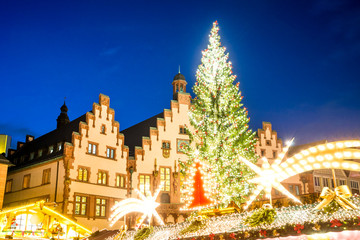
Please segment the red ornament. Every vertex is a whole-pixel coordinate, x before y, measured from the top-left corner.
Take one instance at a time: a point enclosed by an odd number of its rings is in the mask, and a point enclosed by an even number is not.
[[[300,231],[304,229],[304,225],[298,224],[294,227],[295,232],[296,230],[298,234],[299,232],[299,234],[302,232]]]
[[[266,237],[267,232],[265,230],[261,230],[259,231],[260,235],[261,236]]]
[[[210,238],[210,240],[213,240],[215,236],[212,232],[209,236]]]
[[[330,222],[332,223],[331,227],[338,227],[342,226],[341,222],[339,220],[335,219]]]
[[[230,238],[235,239],[236,239],[235,236],[234,232],[233,234],[232,232],[229,236]]]

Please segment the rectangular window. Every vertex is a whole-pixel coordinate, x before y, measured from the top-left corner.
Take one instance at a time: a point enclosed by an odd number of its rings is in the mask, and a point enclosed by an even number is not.
[[[49,184],[50,182],[51,170],[49,167],[48,169],[44,169],[43,172],[42,180],[42,184]]]
[[[41,157],[42,155],[42,150],[39,150],[38,153],[38,157]]]
[[[104,124],[101,126],[101,134],[105,134],[106,132],[106,128]]]
[[[107,158],[109,158],[114,159],[115,157],[115,150],[111,148],[107,148]]]
[[[300,195],[300,189],[298,185],[295,185],[295,191],[296,195]]]
[[[23,180],[23,189],[29,188],[30,186],[30,176],[32,175],[28,174],[26,175],[24,175]]]
[[[86,215],[87,209],[87,197],[83,196],[75,196],[75,215]]]
[[[162,149],[170,149],[170,141],[163,141],[162,144]]]
[[[292,194],[293,192],[293,185],[289,185],[289,190]]]
[[[266,154],[265,150],[261,150],[261,156],[263,156],[263,158]]]
[[[342,185],[346,185],[346,180],[341,180],[340,178],[339,183],[340,187]]]
[[[354,189],[359,189],[359,183],[356,181],[352,181],[351,179],[350,184],[351,188]]]
[[[99,171],[98,174],[98,184],[101,184],[106,185],[107,183],[107,172],[101,171]]]
[[[335,186],[334,181],[335,180],[331,179],[331,187],[334,188]]]
[[[49,148],[48,154],[49,154],[53,153],[54,149],[53,145],[52,147],[51,145]]]
[[[62,147],[62,143],[58,143],[57,146],[57,151],[61,151]]]
[[[320,185],[320,177],[314,177],[314,185],[318,187],[320,187],[321,183]]]
[[[33,152],[31,152],[29,158],[29,160],[33,160],[35,155],[35,153]]]
[[[93,154],[96,155],[97,153],[97,145],[92,143],[89,143],[88,146],[88,152],[89,154]]]
[[[187,134],[186,129],[184,126],[180,126],[179,129],[179,133],[182,134]]]
[[[275,151],[273,151],[273,158],[276,159],[277,157],[277,152]]]
[[[105,217],[106,215],[106,199],[96,198],[96,203],[95,216],[100,217]]]
[[[149,191],[150,193],[150,176],[148,175],[141,175],[140,173],[139,178],[139,183],[140,187],[139,185],[140,192],[142,192],[146,197],[148,194]]]
[[[124,188],[126,187],[125,184],[125,175],[121,175],[120,174],[116,175],[116,187]]]
[[[12,191],[12,186],[13,180],[11,179],[12,180],[7,180],[6,183],[5,189],[5,193],[8,193]]]
[[[165,183],[163,185],[162,191],[166,191],[169,192],[170,190],[170,168],[160,167],[160,181]]]
[[[323,178],[323,187],[329,187],[329,178]]]
[[[78,180],[81,181],[87,182],[88,180],[88,169],[83,167],[80,167],[78,170]]]

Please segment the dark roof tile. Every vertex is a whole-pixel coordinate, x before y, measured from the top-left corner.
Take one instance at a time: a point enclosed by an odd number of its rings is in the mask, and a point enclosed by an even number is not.
[[[35,139],[33,141],[26,143],[19,149],[13,154],[8,158],[13,164],[15,159],[19,159],[20,157],[25,156],[24,162],[20,163],[10,169],[13,170],[45,161],[54,158],[58,157],[63,155],[63,147],[60,151],[56,151],[56,145],[61,142],[61,143],[68,142],[72,143],[72,132],[79,132],[79,124],[81,121],[86,122],[86,114],[85,114],[65,125]],[[29,155],[33,152],[37,154],[38,150],[42,149],[43,151],[47,151],[50,146],[54,146],[54,152],[48,155],[47,152],[43,152],[42,157],[36,157],[32,160],[28,160]]]
[[[121,133],[123,133],[125,137],[125,143],[123,143],[129,147],[129,155],[133,156],[134,154],[135,146],[139,146],[142,147],[142,137],[150,137],[150,127],[157,127],[157,119],[159,118],[163,118],[164,116],[163,112],[154,116],[135,125],[121,131]]]

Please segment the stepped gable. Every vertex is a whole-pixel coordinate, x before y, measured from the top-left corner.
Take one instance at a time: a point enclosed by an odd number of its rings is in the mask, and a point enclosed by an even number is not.
[[[125,142],[124,144],[129,147],[129,156],[134,156],[135,152],[135,148],[136,146],[141,147],[143,146],[142,141],[143,137],[150,137],[150,128],[152,127],[157,128],[157,122],[158,118],[164,118],[164,114],[163,112],[154,116],[135,125],[121,131],[119,132],[122,133],[125,137]]]
[[[11,171],[45,161],[49,159],[52,159],[63,155],[64,147],[64,143],[67,142],[72,143],[72,134],[79,131],[79,126],[80,122],[86,122],[86,114],[81,116],[65,125],[58,128],[29,142],[26,143],[21,147],[15,151],[15,153],[9,156],[9,160],[17,166],[10,168],[10,172]],[[50,154],[48,154],[48,150],[49,146],[54,146],[54,151]],[[33,160],[29,160],[30,152],[34,152],[35,156]],[[62,143],[62,148],[58,152],[56,148],[58,143]],[[38,157],[38,150],[42,149],[43,153],[41,157]],[[25,156],[23,162],[19,162],[21,157],[21,156]],[[14,163],[15,159],[17,159],[17,163]]]

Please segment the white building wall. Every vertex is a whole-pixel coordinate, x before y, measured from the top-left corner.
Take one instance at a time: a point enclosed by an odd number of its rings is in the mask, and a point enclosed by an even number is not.
[[[4,207],[15,206],[32,202],[40,200],[46,200],[52,202],[55,200],[55,193],[57,166],[57,160],[53,160],[46,163],[40,165],[22,169],[21,170],[9,173],[6,180],[13,180],[12,187],[12,191],[5,194],[4,201]],[[43,173],[44,169],[51,169],[50,182],[49,184],[42,184]],[[23,182],[24,176],[30,174],[30,187],[26,189],[23,189]],[[57,194],[57,201],[62,201],[63,188],[58,185]],[[60,165],[62,165],[62,159],[59,159],[59,169],[64,168]],[[60,170],[59,173],[58,178],[61,179],[63,178],[63,174]]]

